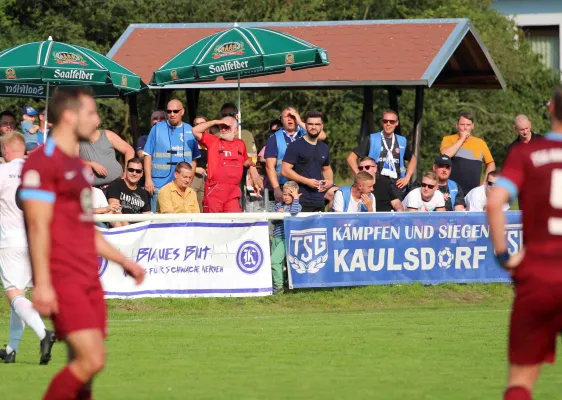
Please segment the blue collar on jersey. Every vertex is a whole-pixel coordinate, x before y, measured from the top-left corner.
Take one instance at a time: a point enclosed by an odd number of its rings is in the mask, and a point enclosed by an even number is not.
[[[558,141],[562,141],[562,133],[549,132],[545,134],[545,138],[549,140]]]

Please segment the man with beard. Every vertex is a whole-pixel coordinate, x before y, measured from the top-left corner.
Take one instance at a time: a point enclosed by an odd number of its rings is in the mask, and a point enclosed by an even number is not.
[[[227,116],[222,119],[205,122],[193,127],[193,134],[198,142],[207,148],[207,179],[205,183],[203,206],[203,213],[219,213],[242,212],[240,201],[241,195],[240,185],[244,167],[249,167],[249,172],[254,186],[259,193],[262,187],[256,168],[252,161],[248,156],[245,144],[241,139],[236,138],[238,122],[234,117]],[[219,137],[215,136],[207,132],[214,126],[219,127]]]
[[[306,134],[301,140],[297,140],[291,143],[287,148],[283,161],[281,169],[281,174],[288,179],[298,183],[302,195],[300,199],[303,212],[317,212],[324,211],[325,205],[325,196],[327,191],[333,187],[333,172],[330,165],[329,150],[328,146],[323,142],[319,141],[319,137],[323,129],[323,118],[322,113],[315,111],[309,111],[305,118]]]
[[[27,236],[34,281],[33,306],[39,313],[52,319],[58,339],[65,340],[68,346],[69,363],[52,379],[43,400],[92,399],[92,380],[103,368],[105,363],[106,309],[103,290],[98,275],[98,256],[121,265],[140,285],[144,278],[144,270],[109,244],[101,233],[94,228],[90,184],[87,180],[88,172],[79,157],[78,144],[80,140],[90,140],[100,123],[95,101],[89,93],[78,90],[62,91],[55,94],[49,103],[49,118],[53,124],[52,135],[42,147],[29,156],[23,168],[19,198],[22,202],[27,231]]]

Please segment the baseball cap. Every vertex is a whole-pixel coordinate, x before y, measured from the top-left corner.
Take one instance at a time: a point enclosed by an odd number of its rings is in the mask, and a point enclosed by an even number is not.
[[[445,165],[452,166],[452,162],[449,156],[442,154],[443,155],[439,155],[435,160],[434,164],[437,165]]]
[[[33,107],[29,106],[25,106],[23,109],[23,114],[30,116],[34,116],[38,115],[38,113]]]

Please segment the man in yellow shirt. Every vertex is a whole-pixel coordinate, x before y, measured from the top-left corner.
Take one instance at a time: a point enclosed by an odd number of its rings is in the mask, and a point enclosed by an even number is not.
[[[157,213],[199,213],[200,211],[195,191],[189,187],[192,179],[192,168],[190,164],[186,162],[179,162],[176,166],[174,174],[174,180],[161,188],[158,195],[157,204]]]
[[[473,116],[469,113],[464,112],[459,115],[457,126],[457,134],[446,136],[443,139],[440,148],[441,154],[445,154],[452,159],[452,166],[450,179],[454,180],[463,190],[467,194],[472,189],[481,185],[482,166],[486,165],[485,176],[490,172],[496,169],[494,160],[486,143],[483,139],[473,136],[472,131],[474,127]]]

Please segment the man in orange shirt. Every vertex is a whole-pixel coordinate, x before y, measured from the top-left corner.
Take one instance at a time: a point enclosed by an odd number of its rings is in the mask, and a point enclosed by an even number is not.
[[[481,185],[482,171],[482,164],[486,164],[485,177],[490,172],[496,169],[495,163],[487,145],[483,139],[473,136],[472,131],[474,127],[473,117],[470,113],[464,112],[459,115],[457,126],[457,134],[446,136],[443,139],[440,148],[441,153],[450,157],[452,161],[452,170],[450,178],[456,182],[463,190],[465,194],[474,188]]]

